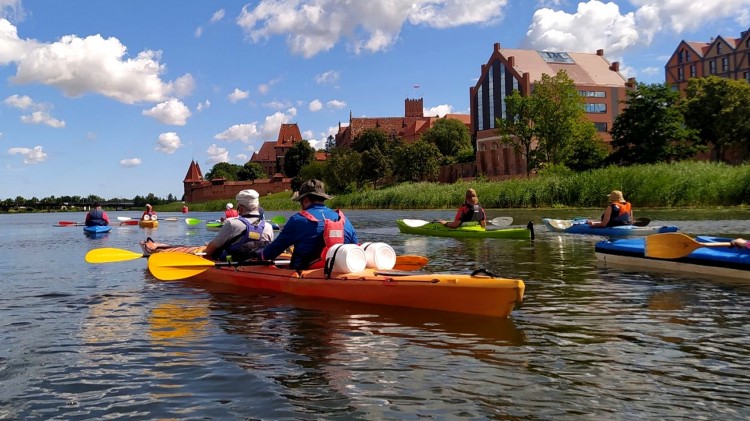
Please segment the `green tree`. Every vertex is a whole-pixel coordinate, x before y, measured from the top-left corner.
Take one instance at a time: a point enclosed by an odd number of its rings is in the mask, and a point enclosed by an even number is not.
[[[540,156],[546,163],[557,164],[563,163],[565,149],[582,130],[578,127],[586,121],[583,107],[584,101],[580,95],[573,81],[563,69],[554,76],[543,74],[540,80],[535,83],[533,92],[531,96],[533,104],[531,108],[534,116],[534,133],[538,142]]]
[[[363,163],[360,154],[349,148],[336,148],[328,159],[325,172],[324,180],[328,189],[335,193],[345,193],[354,191],[359,187],[358,184]]]
[[[361,153],[361,161],[367,165],[363,165],[360,175],[360,179],[362,183],[371,182],[376,189],[379,181],[392,175],[392,160],[376,147]]]
[[[538,168],[538,150],[535,140],[534,122],[536,117],[534,109],[535,102],[530,96],[524,97],[516,90],[515,90],[505,97],[506,109],[506,119],[496,118],[496,127],[502,143],[510,145],[514,151],[525,158],[527,175],[534,169]]]
[[[747,158],[750,144],[750,85],[746,81],[729,79],[713,76],[703,78],[694,78],[689,80],[686,91],[685,114],[687,125],[697,131],[703,144],[713,144],[714,158],[718,160],[726,160],[726,153],[730,148],[737,147],[743,152],[742,158]]]
[[[432,127],[426,130],[421,137],[422,141],[435,144],[442,155],[446,157],[454,157],[459,154],[468,150],[473,150],[470,133],[468,129],[464,123],[458,120],[450,118],[443,118],[437,120]]]
[[[680,93],[673,90],[665,83],[660,84],[638,84],[637,90],[628,92],[627,107],[615,120],[611,131],[613,154],[608,158],[613,162],[623,164],[645,164],[685,159],[693,156],[701,147],[695,143],[695,132],[687,128],[683,114],[679,107]]]
[[[221,178],[223,178],[229,181],[239,181],[238,173],[243,169],[243,166],[235,164],[225,162],[221,162],[214,165],[205,175],[205,180],[211,180]]]
[[[434,181],[438,178],[442,156],[437,146],[432,143],[425,142],[421,140],[410,144],[403,144],[396,149],[393,168],[395,176],[401,181]]]
[[[376,148],[380,149],[381,152],[386,153],[391,149],[390,139],[387,133],[381,129],[377,128],[373,128],[365,130],[354,138],[352,142],[352,149],[359,153]]]
[[[327,162],[313,161],[301,169],[298,177],[302,180],[306,180],[315,179],[324,180],[327,166]]]
[[[297,142],[288,150],[284,156],[284,174],[288,177],[296,177],[304,166],[307,165],[314,160],[315,151],[308,141],[302,140]]]
[[[581,124],[579,128],[580,132],[566,147],[564,151],[564,163],[566,167],[576,171],[582,171],[599,168],[604,165],[609,154],[608,146],[599,137],[593,124]]]
[[[249,161],[244,164],[242,168],[238,173],[238,180],[241,181],[253,180],[267,178],[268,176],[263,167],[259,163]]]

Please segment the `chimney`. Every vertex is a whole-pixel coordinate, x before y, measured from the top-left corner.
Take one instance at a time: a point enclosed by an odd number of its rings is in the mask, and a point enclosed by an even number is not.
[[[598,49],[596,52],[597,55],[600,56],[604,56],[604,50],[602,49]]]
[[[613,62],[610,67],[610,70],[617,72],[619,72],[619,62]]]
[[[482,64],[481,67],[481,74],[484,74],[485,73],[485,69],[486,65],[484,64]]]
[[[508,56],[508,63],[510,68],[514,68],[515,66],[515,58],[514,56],[510,56],[509,58]]]
[[[500,51],[501,49],[501,43],[495,43],[494,46],[495,51]]]

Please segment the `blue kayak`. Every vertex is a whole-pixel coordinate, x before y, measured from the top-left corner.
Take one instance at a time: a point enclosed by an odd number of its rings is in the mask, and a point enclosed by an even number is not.
[[[645,238],[636,238],[632,239],[619,239],[598,242],[595,246],[595,252],[597,259],[605,263],[609,263],[673,271],[689,272],[694,274],[743,279],[750,281],[750,250],[726,247],[704,247],[696,249],[685,257],[674,259],[662,259],[645,257],[644,247],[645,243]],[[695,239],[702,243],[728,242],[732,239],[715,237],[700,236]]]
[[[83,229],[84,232],[88,234],[97,234],[106,233],[110,232],[112,228],[109,226],[85,226]]]
[[[550,231],[563,233],[596,235],[617,237],[636,236],[643,236],[661,233],[675,232],[680,229],[676,226],[646,226],[644,227],[632,225],[628,225],[613,227],[592,227],[586,224],[585,220],[580,219],[566,220],[547,218],[541,220]]]

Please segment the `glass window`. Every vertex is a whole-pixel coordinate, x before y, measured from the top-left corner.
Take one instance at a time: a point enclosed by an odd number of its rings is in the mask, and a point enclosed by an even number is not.
[[[709,74],[715,74],[716,72],[716,62],[715,60],[711,60],[710,62],[709,60]]]
[[[678,63],[682,63],[683,61],[683,50],[680,50],[678,54]]]
[[[596,103],[588,103],[584,104],[584,109],[586,113],[606,113],[607,109],[606,104]]]
[[[488,76],[489,86],[488,84],[489,110],[489,128],[495,128],[495,109],[494,86],[494,65],[491,65],[489,69]]]
[[[606,96],[606,92],[602,91],[587,91],[579,90],[578,92],[580,96],[584,97],[588,97],[605,98]]]
[[[717,45],[717,53],[720,54],[721,54],[722,49],[722,45],[723,44],[719,43]]]
[[[594,122],[595,127],[598,132],[607,132],[607,123],[605,122]]]
[[[483,88],[481,84],[477,91],[477,111],[478,119],[477,130],[485,130],[484,124],[483,115]]]
[[[690,77],[696,77],[696,67],[695,65],[691,65],[690,68]]]
[[[678,74],[677,78],[679,82],[680,81],[684,80],[684,70],[681,66],[679,69],[678,67]]]
[[[722,59],[722,70],[723,72],[727,72],[729,67],[728,64],[728,59],[729,58],[725,57],[723,58]]]
[[[691,59],[691,56],[689,51],[686,51],[686,60],[688,63]]]

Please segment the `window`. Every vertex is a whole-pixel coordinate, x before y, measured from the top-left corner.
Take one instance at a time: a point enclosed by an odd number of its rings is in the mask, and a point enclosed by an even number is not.
[[[495,110],[494,87],[494,70],[495,66],[491,65],[488,72],[489,80],[489,87],[488,91],[489,101],[489,128],[495,128]]]
[[[683,61],[683,50],[680,50],[678,54],[678,63],[682,63]]]
[[[729,69],[728,63],[728,59],[729,58],[726,57],[722,58],[722,72],[727,72]]]
[[[565,52],[554,52],[540,51],[538,52],[545,62],[550,63],[575,64],[574,60]]]
[[[477,91],[477,113],[478,119],[477,130],[485,130],[484,124],[483,115],[483,88],[481,84]]]
[[[583,97],[588,97],[605,98],[606,96],[606,92],[600,91],[588,91],[580,90],[579,89],[578,94]]]
[[[691,56],[689,51],[686,51],[686,60],[688,63],[691,59]]]
[[[691,65],[690,68],[690,77],[692,78],[696,77],[696,67],[695,65]]]
[[[585,104],[584,105],[584,109],[586,113],[599,113],[597,114],[606,113],[607,109],[606,104],[596,103],[587,103]]]
[[[717,45],[717,54],[721,54],[722,50],[722,45],[723,44],[719,43]]]
[[[680,81],[684,80],[684,70],[681,66],[679,69],[678,67],[678,73],[677,80]]]
[[[709,60],[709,74],[715,74],[716,72],[716,62],[715,60],[711,60],[710,62]]]
[[[595,127],[598,132],[607,132],[607,123],[605,122],[594,122]]]
[[[750,72],[744,72],[743,74],[743,78],[749,82],[750,82]]]

